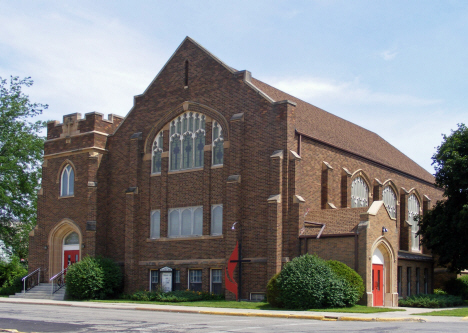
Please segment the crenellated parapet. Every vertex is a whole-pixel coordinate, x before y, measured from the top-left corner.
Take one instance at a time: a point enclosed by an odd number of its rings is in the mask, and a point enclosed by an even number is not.
[[[47,127],[47,139],[45,143],[45,155],[57,154],[66,151],[76,150],[95,147],[105,149],[108,136],[114,133],[117,128],[124,118],[113,114],[109,114],[107,120],[102,113],[95,112],[85,113],[84,119],[79,112],[63,116],[63,122],[55,121],[48,122]]]

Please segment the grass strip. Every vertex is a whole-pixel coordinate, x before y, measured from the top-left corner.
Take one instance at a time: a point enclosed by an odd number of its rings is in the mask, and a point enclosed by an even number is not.
[[[143,301],[121,300],[91,300],[91,302],[116,303],[148,304],[157,305],[187,306],[194,307],[226,308],[245,309],[268,310],[282,310],[295,311],[290,309],[278,308],[272,307],[268,302],[248,302],[240,301],[242,302],[221,300],[213,301],[205,301],[183,302],[165,302]],[[403,309],[393,308],[384,308],[370,307],[359,305],[357,305],[352,307],[346,308],[315,309],[307,310],[313,312],[327,312],[350,313],[379,313],[384,312],[407,311]]]
[[[423,316],[449,316],[460,317],[464,317],[468,316],[468,307],[464,307],[466,308],[460,308],[448,310],[441,310],[423,313],[419,313],[414,315]]]

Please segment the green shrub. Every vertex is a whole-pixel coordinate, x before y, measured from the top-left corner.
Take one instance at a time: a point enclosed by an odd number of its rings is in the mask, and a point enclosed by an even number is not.
[[[463,299],[459,296],[448,295],[430,294],[419,294],[417,295],[413,295],[399,301],[399,306],[406,307],[431,308],[437,308],[452,307],[464,304],[463,303]]]
[[[96,258],[97,262],[102,269],[104,274],[104,281],[103,279],[104,287],[101,291],[101,298],[114,298],[119,295],[122,291],[123,283],[123,278],[122,271],[115,261],[109,258],[105,258],[100,256]]]
[[[96,259],[87,256],[80,261],[70,266],[69,267],[66,274],[66,292],[68,297],[75,299],[99,299],[104,297],[104,271]]]
[[[354,305],[359,300],[357,290],[353,287],[344,279],[338,277],[326,263],[325,261],[315,256],[306,254],[293,260],[285,265],[277,280],[278,286],[281,291],[280,300],[286,308],[297,309],[323,308],[332,307],[341,307]]]
[[[20,261],[19,257],[12,257],[10,262],[0,262],[0,295],[12,295],[22,290],[23,286],[21,279],[27,275],[27,270],[24,266]]]
[[[447,295],[447,294],[444,290],[440,289],[434,289],[434,294],[437,295]]]
[[[362,279],[360,275],[354,270],[345,264],[339,261],[331,260],[326,261],[328,266],[332,269],[335,274],[344,279],[352,286],[357,290],[359,300],[361,298],[365,290],[364,284]]]
[[[220,295],[212,293],[206,292],[198,292],[187,290],[183,291],[174,291],[165,293],[160,291],[138,291],[130,295],[125,296],[126,299],[141,301],[171,302],[188,302],[210,300],[220,300],[224,299],[224,295]]]
[[[445,286],[445,290],[448,294],[461,297],[464,299],[468,299],[468,275],[466,275],[460,278],[453,278],[446,281]]]
[[[280,298],[280,294],[281,292],[278,285],[277,280],[279,273],[277,273],[270,279],[267,285],[267,291],[266,296],[267,298],[267,302],[274,307],[278,307],[279,308],[284,307],[284,305],[281,301]]]

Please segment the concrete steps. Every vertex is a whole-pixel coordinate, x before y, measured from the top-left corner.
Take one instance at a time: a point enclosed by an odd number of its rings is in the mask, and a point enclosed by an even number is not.
[[[49,283],[41,283],[34,287],[25,293],[21,292],[14,295],[11,295],[8,297],[13,298],[38,299],[62,300],[64,300],[66,287],[64,287],[57,291],[56,293],[52,294],[52,285]]]

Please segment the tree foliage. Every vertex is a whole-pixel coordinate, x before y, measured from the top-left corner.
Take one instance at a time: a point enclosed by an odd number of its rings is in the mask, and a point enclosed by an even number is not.
[[[29,78],[20,79],[12,76],[9,81],[0,77],[0,236],[5,246],[5,251],[10,251],[22,257],[27,256],[27,234],[35,223],[36,217],[36,198],[39,187],[44,140],[40,135],[40,130],[45,126],[43,121],[30,122],[30,119],[42,113],[48,106],[37,103],[32,103],[22,91],[23,87],[30,87],[34,82]]]
[[[420,228],[419,234],[423,236],[422,243],[436,255],[439,265],[447,267],[452,271],[457,272],[468,268],[468,143],[468,128],[463,124],[459,124],[457,129],[450,136],[443,135],[443,141],[432,158],[436,172],[435,177],[436,185],[443,189],[444,200],[438,201],[433,208],[422,217],[419,222]]]

